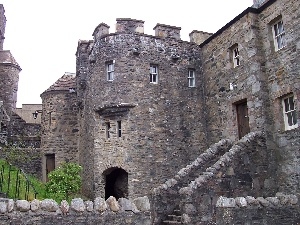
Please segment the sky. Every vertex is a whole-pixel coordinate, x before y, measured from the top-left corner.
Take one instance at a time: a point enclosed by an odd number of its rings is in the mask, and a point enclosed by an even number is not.
[[[189,41],[189,33],[194,30],[209,32],[214,33],[248,7],[253,4],[253,0],[188,0],[184,1],[158,0],[145,1],[139,0],[58,0],[0,0],[0,3],[4,5],[6,18],[7,19],[4,46],[4,50],[10,50],[22,69],[19,80],[17,107],[22,107],[22,104],[42,104],[40,94],[49,87],[66,72],[76,72],[76,60],[75,56],[78,40],[91,40],[93,32],[96,26],[102,22],[110,26],[110,33],[115,33],[116,18],[131,18],[145,21],[144,26],[144,32],[150,35],[154,35],[154,27],[158,23],[181,27],[181,39],[185,41]]]

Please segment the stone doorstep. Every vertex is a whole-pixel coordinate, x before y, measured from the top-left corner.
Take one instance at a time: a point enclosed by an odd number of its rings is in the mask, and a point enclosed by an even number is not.
[[[175,221],[163,221],[163,223],[164,225],[171,224],[183,224],[181,222]]]
[[[174,221],[181,222],[181,218],[183,218],[181,216],[173,215],[168,215],[168,221]]]

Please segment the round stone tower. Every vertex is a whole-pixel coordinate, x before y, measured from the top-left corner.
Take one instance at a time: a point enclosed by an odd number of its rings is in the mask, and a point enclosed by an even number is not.
[[[43,156],[43,180],[46,181],[48,173],[52,171],[56,167],[63,162],[78,162],[78,150],[77,145],[79,128],[78,130],[77,116],[78,110],[77,106],[76,85],[75,74],[70,73],[66,73],[60,78],[54,84],[41,94],[42,102],[42,110],[41,125],[42,129],[41,146]]]

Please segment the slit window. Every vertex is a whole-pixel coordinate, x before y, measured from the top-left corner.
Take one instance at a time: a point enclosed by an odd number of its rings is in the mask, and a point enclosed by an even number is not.
[[[106,127],[106,138],[109,139],[110,137],[110,129],[111,127],[110,122],[107,122],[105,123]]]
[[[121,121],[117,121],[117,131],[118,137],[121,137],[122,136],[122,132]]]

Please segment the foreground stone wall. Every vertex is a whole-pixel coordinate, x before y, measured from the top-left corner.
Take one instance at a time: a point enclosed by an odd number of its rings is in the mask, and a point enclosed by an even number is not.
[[[86,225],[103,224],[112,224],[117,225],[126,224],[139,225],[137,224],[150,225],[149,201],[147,197],[143,197],[137,198],[132,201],[125,199],[120,199],[116,201],[115,197],[111,197],[105,201],[103,198],[97,198],[93,201],[84,201],[81,199],[73,199],[69,205],[64,199],[59,206],[54,200],[49,199],[41,200],[43,201],[35,200],[29,202],[25,200],[0,199],[0,224],[3,225],[12,224],[29,225],[33,224],[38,225],[49,225],[56,224],[60,225],[71,224]]]
[[[251,224],[285,225],[300,224],[300,209],[297,196],[293,195],[286,195],[282,193],[277,193],[275,197],[266,197],[268,198],[259,197],[255,198],[250,196],[245,197],[229,198],[220,197],[217,202],[216,215],[216,224],[219,225],[246,224],[253,225]]]

